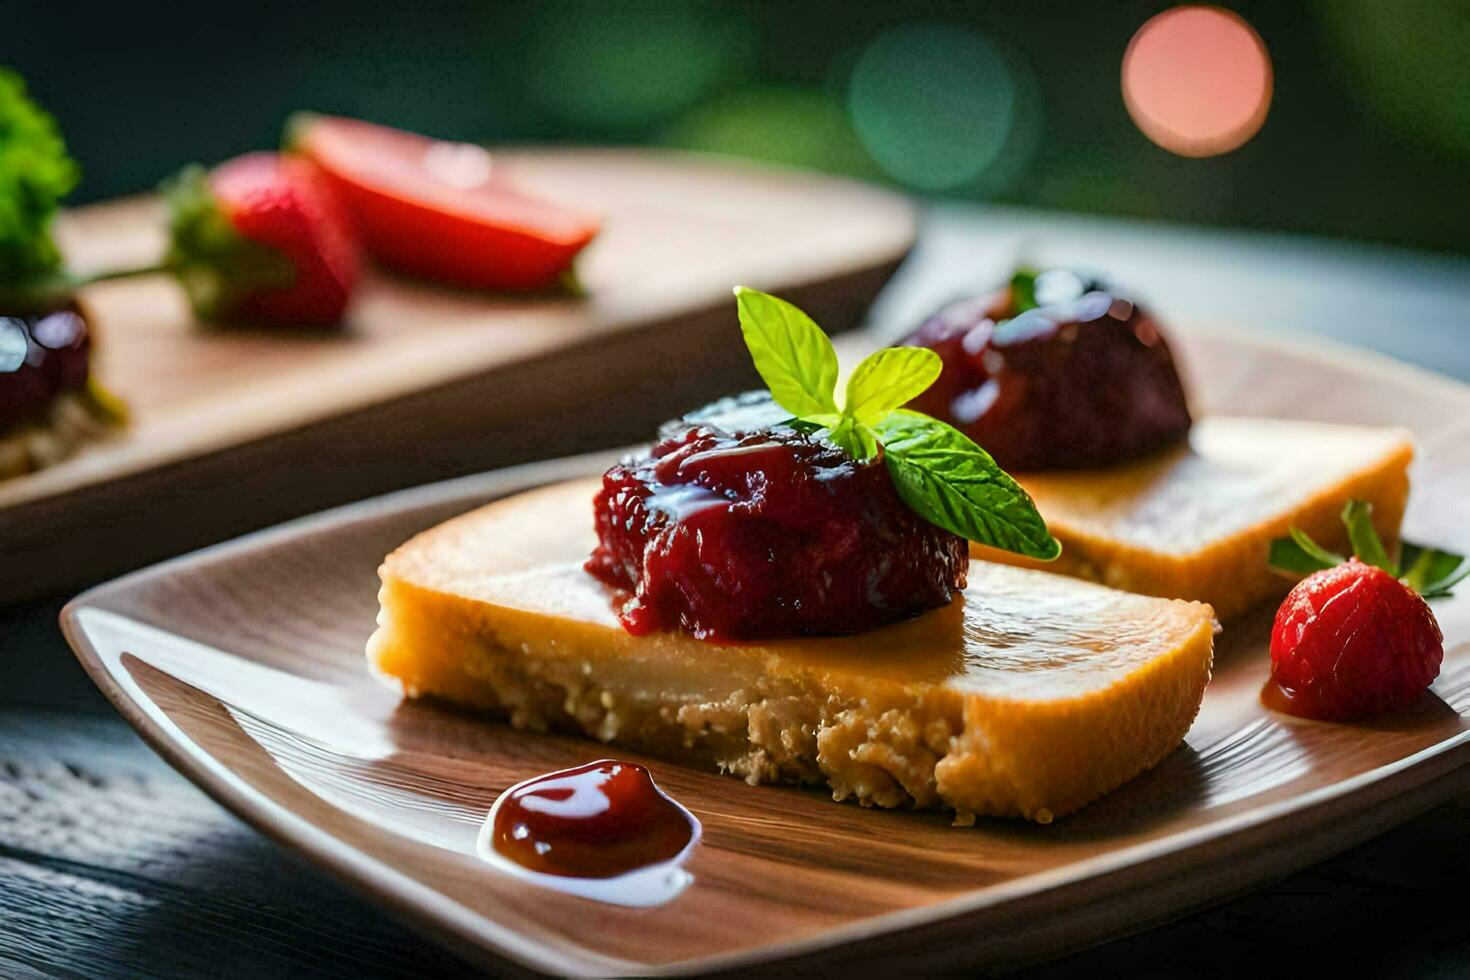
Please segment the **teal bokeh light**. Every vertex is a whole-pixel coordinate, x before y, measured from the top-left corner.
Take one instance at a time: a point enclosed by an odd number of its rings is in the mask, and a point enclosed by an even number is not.
[[[880,167],[896,181],[925,191],[953,190],[975,184],[1005,153],[1017,121],[1018,87],[1013,68],[996,45],[978,33],[955,26],[928,24],[900,27],[877,36],[859,55],[852,69],[847,95],[848,111],[857,136]]]
[[[662,141],[669,145],[866,178],[882,176],[849,126],[840,102],[820,90],[775,86],[741,90],[691,111],[666,132]]]
[[[755,38],[746,10],[731,5],[691,2],[628,5],[585,2],[541,6],[532,22],[525,59],[529,97],[537,107],[560,121],[604,134],[636,136],[706,97],[722,83],[734,78],[750,59]]]

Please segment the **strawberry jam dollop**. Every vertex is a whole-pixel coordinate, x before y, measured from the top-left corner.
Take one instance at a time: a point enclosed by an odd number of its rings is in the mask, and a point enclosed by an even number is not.
[[[955,302],[924,322],[904,343],[934,349],[944,362],[940,379],[913,402],[913,408],[952,423],[990,453],[1007,470],[1040,470],[1105,466],[1170,446],[1186,438],[1192,422],[1182,383],[1158,323],[1140,307],[1096,283],[1063,269],[1035,276],[1034,305],[1023,301],[1015,285],[978,299]]]
[[[78,307],[70,306],[49,312],[6,315],[0,311],[0,389],[0,433],[22,423],[43,419],[57,396],[86,387],[90,368],[91,338],[87,323]]]
[[[608,470],[594,504],[598,543],[585,569],[618,591],[619,616],[627,631],[636,634],[679,628],[707,640],[852,633],[900,620],[948,604],[965,585],[969,559],[965,540],[924,520],[902,503],[881,456],[863,462],[811,434],[781,423],[788,417],[762,393],[720,403],[662,428],[660,442],[646,455],[621,462]]]

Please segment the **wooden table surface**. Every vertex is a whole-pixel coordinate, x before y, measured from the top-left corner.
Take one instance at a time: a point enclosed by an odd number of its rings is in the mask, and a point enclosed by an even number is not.
[[[470,969],[247,828],[155,758],[86,680],[56,629],[61,597],[0,609],[0,648],[8,681],[0,687],[0,976],[420,977],[465,975]],[[991,280],[1014,258],[1084,263],[1136,287],[1166,317],[1180,324],[1207,321],[1335,336],[1470,380],[1470,261],[1277,236],[1222,233],[993,209],[947,208],[930,214],[915,258],[874,310],[874,329],[889,335],[936,301]],[[1465,928],[1464,872],[1470,869],[1469,795],[1447,804],[1337,858],[1173,924],[1033,966],[1027,976],[1288,974],[1327,963],[1351,963],[1357,975],[1470,976],[1470,929]]]

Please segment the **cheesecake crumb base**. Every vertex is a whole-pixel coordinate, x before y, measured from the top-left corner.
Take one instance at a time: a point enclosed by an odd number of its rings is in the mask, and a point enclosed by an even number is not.
[[[1044,824],[1085,804],[1162,760],[1180,743],[1197,709],[1207,677],[1214,623],[1207,618],[1173,655],[1146,666],[1102,704],[1096,698],[1053,705],[995,704],[943,685],[858,681],[849,683],[825,673],[774,669],[768,657],[738,648],[711,646],[679,653],[618,635],[583,637],[573,629],[556,638],[529,627],[517,611],[475,604],[391,579],[380,592],[382,611],[367,654],[376,671],[412,697],[433,696],[486,711],[521,730],[570,732],[739,777],[751,784],[825,786],[834,798],[872,807],[953,810],[956,826],[972,826],[978,816],[1024,817]]]

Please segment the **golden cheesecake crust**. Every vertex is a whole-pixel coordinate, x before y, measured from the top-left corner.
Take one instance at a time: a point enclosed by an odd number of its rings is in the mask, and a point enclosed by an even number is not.
[[[1020,816],[1044,822],[1074,810],[1157,763],[1179,744],[1198,709],[1209,674],[1215,622],[1209,606],[1133,595],[1049,574],[974,561],[966,594],[949,606],[898,624],[852,636],[718,644],[672,632],[632,637],[616,621],[609,592],[580,568],[591,545],[592,480],[557,485],[495,503],[423,533],[391,554],[382,566],[379,626],[367,649],[372,667],[412,697],[434,695],[500,715],[519,728],[567,730],[737,774],[749,781],[826,785],[835,796],[873,805],[952,809],[961,823],[977,815]]]

